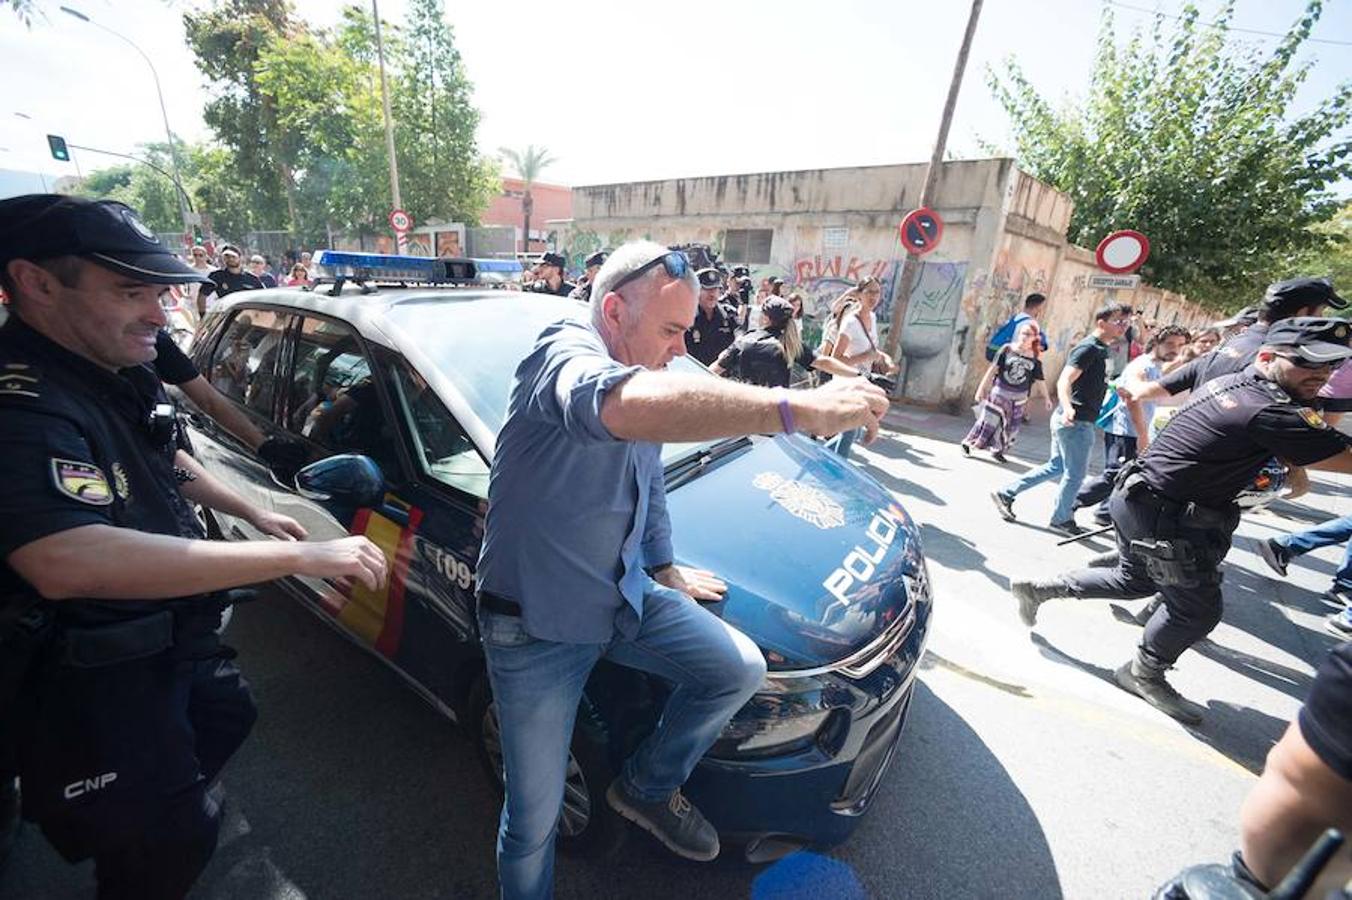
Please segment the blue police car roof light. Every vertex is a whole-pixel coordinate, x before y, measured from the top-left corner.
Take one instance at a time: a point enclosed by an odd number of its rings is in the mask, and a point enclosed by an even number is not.
[[[330,294],[337,296],[346,281],[357,282],[367,294],[374,292],[376,284],[421,285],[498,285],[519,281],[523,273],[523,266],[514,259],[504,260],[380,254],[323,249],[313,255],[312,285],[334,284]]]

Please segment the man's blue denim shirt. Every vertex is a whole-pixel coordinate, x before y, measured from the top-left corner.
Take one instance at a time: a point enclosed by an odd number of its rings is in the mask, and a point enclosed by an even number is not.
[[[497,440],[491,475],[485,534],[477,570],[478,588],[516,601],[522,608],[526,632],[539,639],[571,643],[608,643],[617,631],[630,638],[637,632],[646,592],[664,590],[647,575],[643,567],[667,564],[673,559],[659,444],[618,440],[601,424],[601,406],[608,392],[644,367],[623,365],[612,358],[595,328],[581,321],[565,320],[547,327],[516,371],[505,423]]]

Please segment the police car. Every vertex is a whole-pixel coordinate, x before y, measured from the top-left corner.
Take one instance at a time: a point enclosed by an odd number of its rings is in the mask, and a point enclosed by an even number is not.
[[[433,260],[324,252],[317,254],[317,287],[235,293],[210,314],[191,351],[198,368],[269,436],[303,445],[311,462],[297,473],[278,473],[235,437],[186,406],[191,440],[203,465],[250,500],[301,521],[314,540],[363,533],[386,552],[391,563],[390,583],[378,592],[311,578],[289,578],[281,587],[385,663],[475,740],[487,775],[501,784],[498,730],[474,621],[474,579],[496,436],[503,423],[513,372],[546,324],[587,309],[568,299],[484,287],[512,279],[515,261]],[[729,841],[742,844],[749,860],[769,859],[806,844],[832,844],[846,838],[866,811],[895,755],[930,624],[932,597],[916,524],[883,487],[806,436],[775,435],[666,446],[663,455],[677,562],[716,571],[729,585],[725,599],[707,607],[756,641],[770,669],[762,690],[735,716],[686,784],[686,792]],[[597,853],[617,846],[625,827],[600,797],[619,765],[653,727],[669,688],[661,680],[602,662],[588,684],[573,741],[559,845]],[[220,515],[212,528],[227,539],[258,537],[245,522]],[[684,356],[671,369],[713,375]]]

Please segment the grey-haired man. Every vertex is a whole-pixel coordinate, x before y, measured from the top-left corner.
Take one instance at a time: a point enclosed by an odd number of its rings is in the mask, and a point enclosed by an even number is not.
[[[657,729],[634,753],[606,794],[608,804],[686,858],[711,861],[720,851],[717,833],[679,789],[726,723],[763,682],[765,662],[754,642],[691,600],[720,598],[726,586],[712,573],[674,565],[660,454],[661,443],[793,430],[829,434],[861,426],[873,437],[888,403],[884,393],[861,379],[841,379],[816,390],[792,392],[733,383],[702,373],[667,373],[665,365],[685,352],[685,334],[696,314],[698,284],[686,256],[651,242],[635,242],[615,251],[597,275],[588,320],[566,319],[548,327],[516,372],[506,421],[496,445],[484,542],[478,567],[479,623],[502,735],[506,793],[497,846],[502,896],[510,900],[551,896],[555,834],[564,790],[565,767],[576,711],[588,674],[601,658],[655,673],[675,685]]]

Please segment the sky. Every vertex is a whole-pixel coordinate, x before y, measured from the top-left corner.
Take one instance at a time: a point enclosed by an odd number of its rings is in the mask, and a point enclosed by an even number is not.
[[[482,152],[544,144],[556,159],[540,180],[574,186],[679,177],[922,161],[929,159],[969,6],[960,0],[692,1],[661,6],[613,0],[516,0],[512,4],[448,2],[447,12],[481,112],[479,143]],[[58,11],[63,2],[137,43],[155,64],[173,131],[190,141],[210,138],[200,113],[210,94],[185,44],[181,16],[195,5],[183,0],[35,0],[39,15],[28,29],[0,2],[0,170],[40,171],[48,178],[120,163],[116,158],[78,149],[70,165],[50,159],[45,134],[61,134],[72,144],[131,154],[143,142],[163,140],[165,130],[150,69],[135,49],[107,32]],[[985,156],[982,140],[1012,151],[1006,118],[986,87],[986,72],[1014,58],[1042,94],[1054,98],[1085,95],[1104,0],[985,0],[949,139],[951,157]],[[1310,109],[1352,75],[1352,46],[1310,43],[1302,55],[1317,61],[1297,100],[1297,110]],[[1304,0],[1237,0],[1236,27],[1283,33],[1304,9]],[[1352,44],[1352,0],[1329,0],[1313,37]],[[293,0],[299,15],[317,26],[337,21],[337,0]],[[1111,8],[1121,35],[1152,17],[1115,4]],[[1127,5],[1177,14],[1184,0],[1120,0]],[[382,19],[402,22],[406,0],[380,0]],[[1268,49],[1277,39],[1244,36]],[[1215,3],[1201,0],[1204,21]]]

